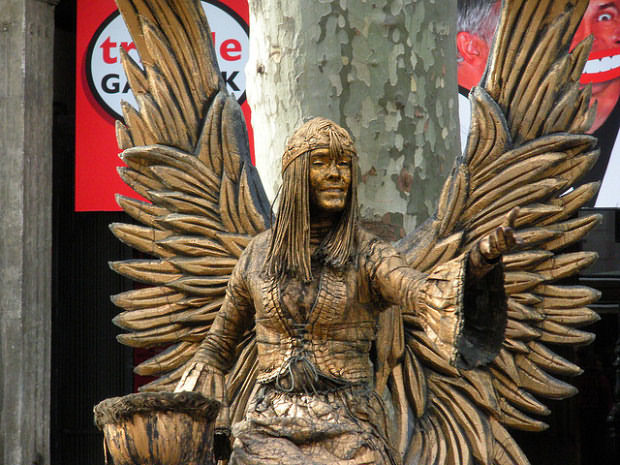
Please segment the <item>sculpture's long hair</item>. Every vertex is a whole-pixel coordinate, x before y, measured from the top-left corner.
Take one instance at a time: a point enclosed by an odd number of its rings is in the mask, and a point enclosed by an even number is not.
[[[264,270],[268,276],[280,279],[287,275],[293,275],[307,282],[312,280],[310,245],[310,188],[309,183],[310,161],[310,152],[306,152],[293,160],[285,170],[283,176],[280,205],[275,224],[273,225],[269,251],[265,261]],[[345,208],[314,254],[325,264],[338,269],[342,268],[351,258],[355,249],[355,232],[358,219],[357,186],[358,174],[357,157],[353,156],[351,166],[351,180]],[[330,154],[342,154],[343,138],[351,139],[344,129],[329,120],[315,118],[297,130],[292,139],[304,132],[309,133],[318,130],[329,135]]]

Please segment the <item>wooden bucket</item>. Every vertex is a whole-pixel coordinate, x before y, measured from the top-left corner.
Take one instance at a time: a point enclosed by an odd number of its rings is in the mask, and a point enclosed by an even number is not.
[[[94,407],[95,424],[104,434],[104,448],[107,462],[109,452],[115,465],[209,465],[214,463],[213,452],[213,442],[214,424],[219,408],[219,402],[207,398],[197,392],[159,393],[141,393],[106,399]]]

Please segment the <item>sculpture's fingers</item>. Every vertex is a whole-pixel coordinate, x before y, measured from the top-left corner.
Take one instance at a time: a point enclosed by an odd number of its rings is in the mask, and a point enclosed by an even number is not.
[[[506,251],[508,247],[506,237],[506,227],[502,226],[496,228],[495,235],[496,242],[495,244],[496,248],[496,252],[498,256],[502,254]]]
[[[498,249],[498,234],[499,228],[497,228],[491,232],[487,238],[488,239],[487,246],[486,250],[482,251],[484,255],[487,260],[492,260],[496,259],[499,254]]]
[[[480,253],[485,259],[489,259],[490,257],[491,252],[490,247],[490,240],[489,236],[486,236],[480,240],[478,244],[479,249]]]
[[[505,252],[509,252],[513,249],[514,249],[518,242],[514,229],[510,227],[505,227],[503,232],[504,234],[504,238],[506,245],[506,247]]]
[[[504,221],[505,226],[509,228],[514,229],[516,219],[518,216],[520,209],[519,207],[514,207],[506,216],[505,223]]]
[[[500,254],[504,254],[510,252],[514,249],[517,244],[517,238],[514,229],[508,227],[502,226],[500,234],[498,234],[498,246]]]

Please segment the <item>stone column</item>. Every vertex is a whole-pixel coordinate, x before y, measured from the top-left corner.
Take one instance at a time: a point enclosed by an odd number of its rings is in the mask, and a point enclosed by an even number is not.
[[[0,342],[0,464],[49,465],[50,346],[51,336],[51,287],[52,99],[54,8],[59,0],[2,0],[0,11]]]

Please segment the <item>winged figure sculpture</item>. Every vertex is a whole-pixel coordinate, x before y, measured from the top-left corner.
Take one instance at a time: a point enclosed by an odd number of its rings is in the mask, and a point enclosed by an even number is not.
[[[550,411],[538,398],[561,399],[576,394],[576,388],[554,376],[577,376],[581,368],[555,354],[548,346],[587,344],[594,336],[577,328],[599,319],[587,306],[600,296],[594,289],[557,283],[594,262],[596,253],[564,251],[598,223],[598,215],[576,218],[576,211],[597,192],[596,182],[571,189],[597,158],[596,140],[585,133],[591,123],[590,91],[578,82],[592,42],[587,40],[570,50],[571,39],[589,2],[585,0],[505,0],[485,76],[471,94],[472,120],[468,142],[443,187],[435,215],[395,245],[384,244],[359,233],[368,248],[406,261],[407,272],[419,277],[417,307],[397,305],[380,314],[371,309],[378,298],[372,288],[359,306],[371,320],[368,334],[361,330],[365,323],[354,317],[356,342],[343,337],[342,344],[374,344],[369,384],[392,420],[382,439],[391,451],[384,463],[522,465],[529,462],[507,430],[541,431],[547,426],[539,419]],[[154,258],[111,263],[116,272],[147,285],[112,297],[113,303],[124,310],[113,321],[130,332],[117,337],[122,344],[142,348],[166,346],[166,350],[136,367],[136,373],[157,377],[144,390],[173,391],[179,384],[210,392],[228,401],[228,424],[240,424],[252,403],[256,416],[266,395],[257,387],[263,382],[277,382],[287,396],[293,389],[291,361],[287,360],[288,382],[279,367],[265,367],[269,345],[283,344],[284,336],[271,340],[263,320],[247,318],[226,343],[223,384],[205,376],[199,355],[212,325],[225,329],[235,303],[249,315],[248,295],[255,291],[232,281],[231,274],[248,272],[246,246],[263,253],[261,237],[270,238],[270,206],[252,162],[241,110],[220,76],[206,18],[198,0],[116,0],[141,57],[142,68],[123,50],[122,60],[139,109],[123,104],[124,123],[117,122],[117,137],[125,164],[119,174],[145,201],[118,196],[118,204],[140,224],[112,224],[111,229],[121,241]],[[501,257],[502,264],[486,264],[501,271],[490,274],[501,296],[500,304],[481,289],[471,295],[453,290],[448,283],[465,279],[459,258],[475,252],[482,241],[504,224],[511,226],[518,246]],[[264,287],[261,317],[275,311],[293,344],[308,334],[282,302],[288,291]],[[335,269],[310,298],[309,315],[300,315],[302,322],[331,317],[330,298],[319,296],[328,288],[338,297],[340,279],[345,272]],[[458,342],[464,323],[457,307],[473,302],[487,313],[468,316],[469,336]],[[341,134],[323,145],[354,155],[353,143]],[[362,454],[343,457],[334,452],[334,464],[376,463]],[[337,371],[322,379],[330,395],[339,392]],[[334,358],[347,355],[331,340],[315,350],[332,350]],[[290,145],[288,155],[296,158],[306,138]],[[324,366],[307,362],[303,368],[315,377]],[[381,264],[365,265],[370,274],[381,274]],[[357,180],[354,162],[345,158],[352,175],[351,185]],[[304,401],[314,409],[313,393],[305,391]],[[479,358],[471,363],[458,363],[457,356]],[[286,405],[285,416],[304,406]],[[451,326],[442,327],[446,314],[453,314]],[[323,329],[336,338],[334,329],[324,325]],[[369,252],[362,259],[371,262],[376,258]],[[460,356],[449,348],[460,344]]]

